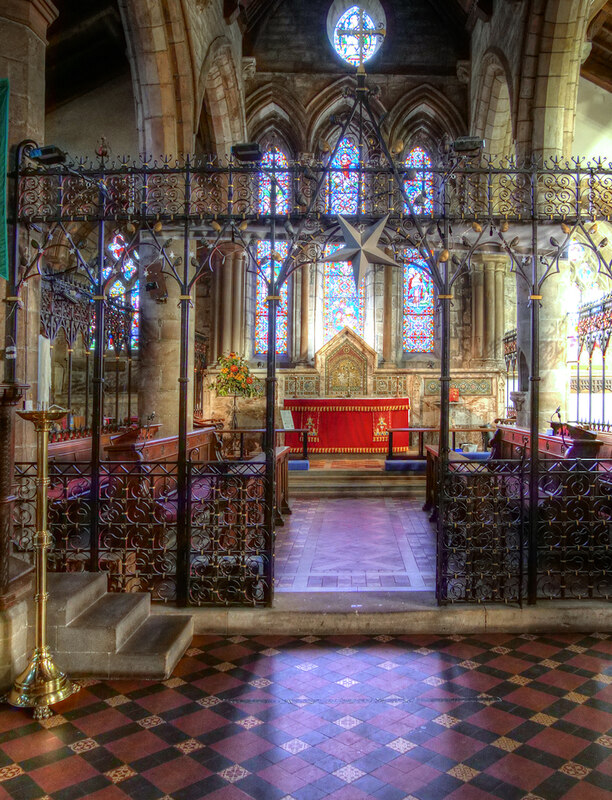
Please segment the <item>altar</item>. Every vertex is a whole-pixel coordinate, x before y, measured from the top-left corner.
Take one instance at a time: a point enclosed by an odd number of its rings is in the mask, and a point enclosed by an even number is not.
[[[295,428],[304,428],[308,430],[308,452],[314,453],[386,453],[388,442],[387,432],[389,428],[401,428],[409,426],[409,398],[378,398],[374,397],[344,398],[323,398],[285,399],[284,404],[285,409],[291,411]],[[287,432],[285,436],[285,444],[291,447],[291,452],[301,452],[300,434]],[[394,448],[399,451],[409,449],[408,434],[395,433]]]

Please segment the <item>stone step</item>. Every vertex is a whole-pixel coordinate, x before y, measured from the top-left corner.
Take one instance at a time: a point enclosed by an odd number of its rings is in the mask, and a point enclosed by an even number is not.
[[[168,677],[189,645],[193,634],[193,622],[190,614],[178,614],[170,618],[160,614],[151,614],[151,602],[149,593],[107,593],[107,573],[82,573],[54,573],[49,575],[49,592],[47,638],[55,663],[71,677],[130,678],[164,679]],[[30,639],[33,647],[33,604],[29,616]]]
[[[421,473],[410,473],[406,474],[375,471],[370,473],[347,470],[326,470],[317,472],[302,472],[290,473],[289,480],[290,496],[324,497],[345,496],[372,496],[423,497],[425,490],[425,475]]]
[[[169,617],[154,613],[132,635],[114,657],[110,659],[110,675],[114,677],[130,677],[136,674],[142,677],[158,678],[162,675],[165,679],[170,676],[174,667],[190,644],[193,636],[193,619],[191,615],[180,615]]]
[[[107,593],[108,577],[106,573],[74,572],[76,573],[49,573],[47,578],[49,597],[47,616],[49,625],[65,626],[69,624],[85,610]]]

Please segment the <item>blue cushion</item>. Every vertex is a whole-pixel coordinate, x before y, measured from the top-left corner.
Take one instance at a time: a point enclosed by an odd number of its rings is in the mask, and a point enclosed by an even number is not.
[[[289,460],[288,465],[288,469],[291,471],[302,471],[309,470],[309,460]]]
[[[424,472],[426,469],[426,460],[414,459],[387,459],[385,462],[385,471],[417,472]]]
[[[489,452],[473,452],[471,453],[464,453],[462,454],[471,460],[482,461],[488,460],[492,454]]]

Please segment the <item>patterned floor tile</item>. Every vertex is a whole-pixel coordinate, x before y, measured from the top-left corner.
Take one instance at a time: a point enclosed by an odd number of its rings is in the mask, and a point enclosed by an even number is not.
[[[275,560],[275,579],[277,591],[416,591],[433,590],[435,582],[435,532],[421,508],[422,500],[389,497],[381,503],[379,498],[327,498],[321,499],[298,497],[292,501],[294,513],[277,532]]]
[[[0,797],[15,800],[129,797],[156,800],[250,800],[316,800],[320,798],[400,800],[482,800],[495,797],[511,800],[601,800],[609,798],[612,773],[612,699],[609,692],[612,663],[610,641],[605,634],[542,635],[289,637],[197,637],[171,680],[160,683],[141,681],[96,682],[58,706],[56,716],[37,722],[24,710],[0,709]],[[528,685],[515,682],[520,675],[530,676]]]

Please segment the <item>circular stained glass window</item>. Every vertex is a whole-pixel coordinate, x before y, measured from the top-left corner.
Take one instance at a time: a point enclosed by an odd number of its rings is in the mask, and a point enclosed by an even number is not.
[[[359,66],[372,57],[377,51],[382,43],[385,33],[384,24],[376,23],[371,15],[365,7],[360,5],[354,5],[345,10],[335,23],[333,30],[332,45],[341,58],[354,66]]]

